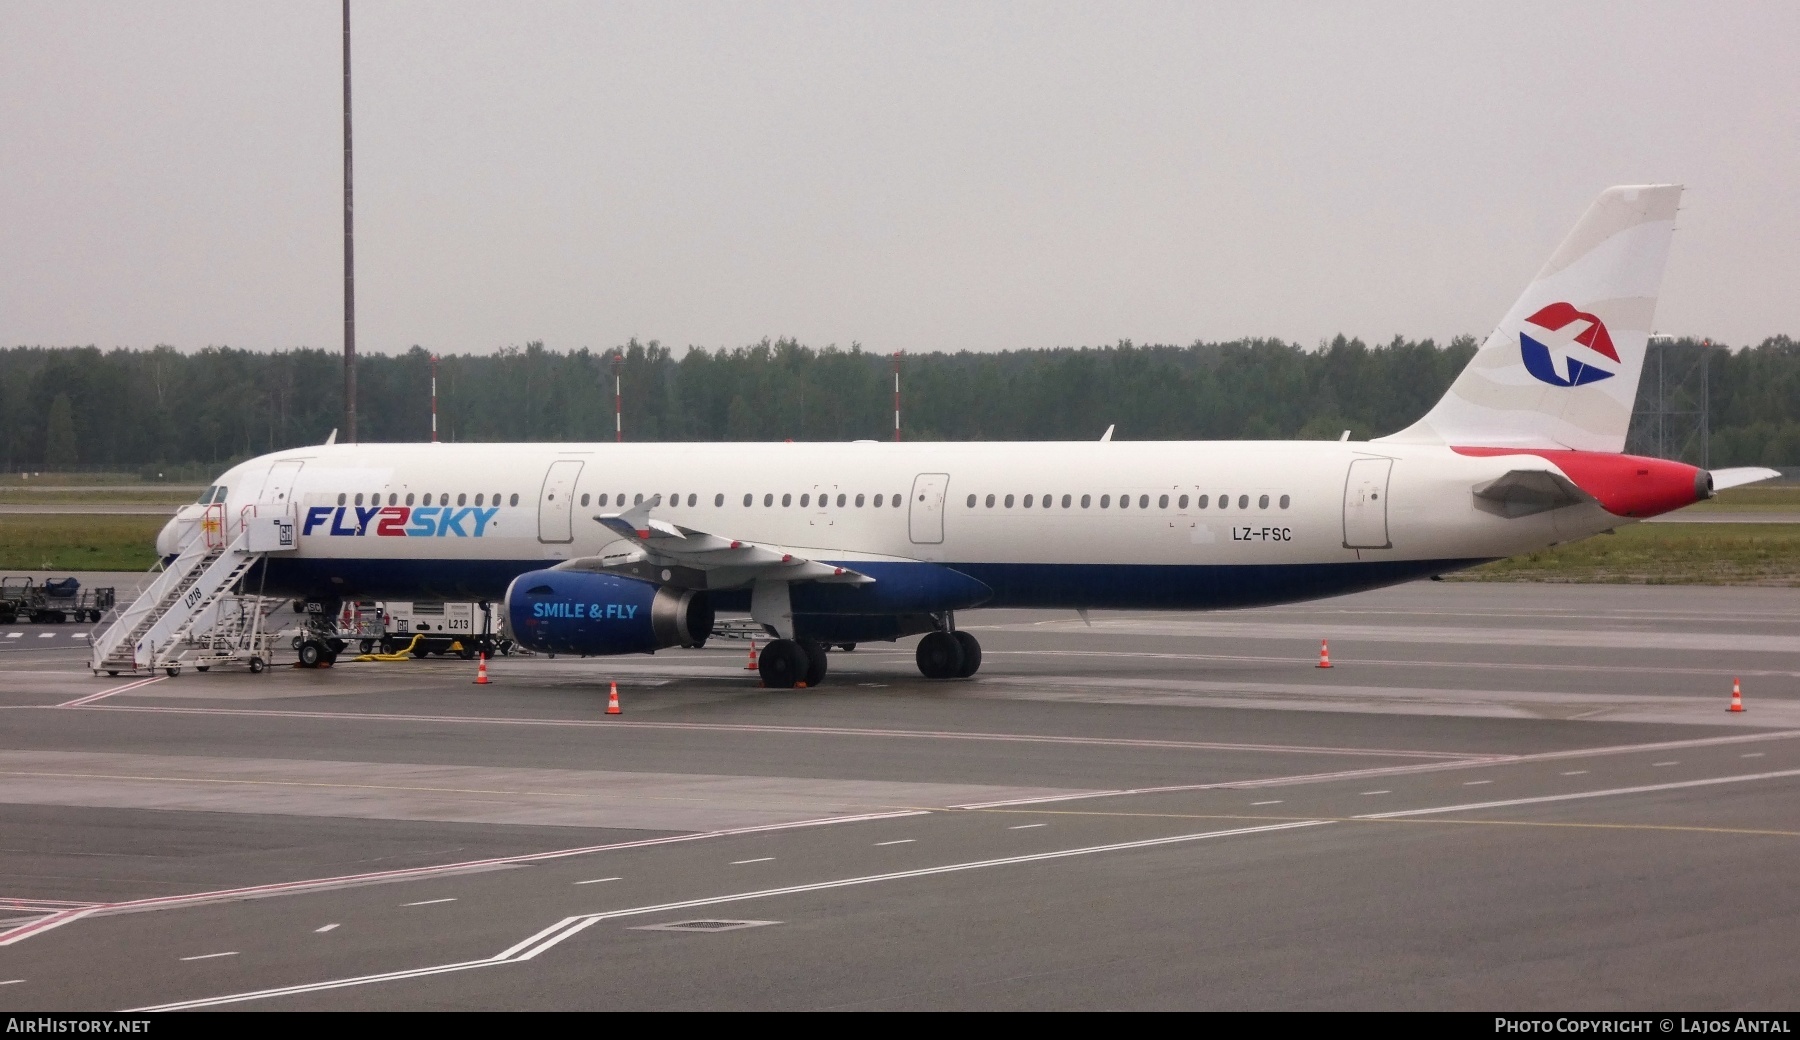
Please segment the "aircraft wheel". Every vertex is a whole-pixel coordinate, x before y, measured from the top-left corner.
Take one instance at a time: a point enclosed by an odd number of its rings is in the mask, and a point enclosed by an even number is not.
[[[809,662],[806,654],[796,642],[784,638],[769,642],[759,657],[759,672],[765,686],[772,689],[791,689],[806,677]]]
[[[260,656],[254,656],[249,659],[248,665],[252,674],[259,674],[263,672],[265,668],[265,663]]]
[[[933,632],[925,635],[918,645],[915,656],[917,665],[922,675],[929,679],[944,679],[956,677],[962,666],[962,647],[951,633]]]
[[[298,655],[300,666],[308,668],[318,668],[326,656],[326,649],[320,642],[313,640],[305,640],[298,646]]]
[[[821,684],[827,673],[828,661],[825,647],[816,641],[806,640],[797,644],[803,652],[805,660],[804,680],[808,688],[816,687]]]
[[[955,674],[960,678],[969,678],[977,672],[982,662],[982,652],[979,642],[970,633],[958,630],[952,634],[958,644],[962,654],[961,666]]]

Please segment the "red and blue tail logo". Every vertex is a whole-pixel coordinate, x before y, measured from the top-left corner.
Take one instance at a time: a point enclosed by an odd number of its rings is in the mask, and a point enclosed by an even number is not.
[[[1596,315],[1578,310],[1569,303],[1559,302],[1546,306],[1526,319],[1526,324],[1543,330],[1542,340],[1561,339],[1560,347],[1565,348],[1570,344],[1578,344],[1618,364],[1620,359],[1604,323]],[[1617,372],[1571,356],[1565,358],[1566,372],[1559,372],[1550,346],[1523,330],[1520,337],[1522,359],[1529,374],[1542,382],[1561,387],[1579,386],[1610,378]],[[1551,336],[1578,322],[1585,322],[1587,327],[1571,338]]]

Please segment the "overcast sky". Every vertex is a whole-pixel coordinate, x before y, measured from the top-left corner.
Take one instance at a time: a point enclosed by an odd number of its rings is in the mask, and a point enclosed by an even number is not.
[[[779,336],[884,351],[991,349],[1271,336],[1310,344],[1339,332],[1375,339],[1485,334],[1596,193],[1610,184],[1679,181],[1688,187],[1656,325],[1740,344],[1800,330],[1800,3],[969,3],[643,3],[354,0],[358,343],[366,351],[482,352],[539,338],[555,349],[611,346],[631,337],[718,348]],[[342,346],[340,10],[337,0],[0,3],[0,344],[285,348]]]

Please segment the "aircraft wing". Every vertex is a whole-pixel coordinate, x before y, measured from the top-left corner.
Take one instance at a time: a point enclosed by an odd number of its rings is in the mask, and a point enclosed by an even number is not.
[[[1780,471],[1764,467],[1737,467],[1733,468],[1717,469],[1711,471],[1713,489],[1715,492],[1781,476]]]
[[[652,503],[646,502],[624,512],[596,515],[593,519],[621,537],[604,555],[567,560],[554,569],[611,572],[684,588],[707,589],[736,588],[762,581],[870,584],[876,579],[845,567],[810,560],[782,550],[677,525],[650,517]]]

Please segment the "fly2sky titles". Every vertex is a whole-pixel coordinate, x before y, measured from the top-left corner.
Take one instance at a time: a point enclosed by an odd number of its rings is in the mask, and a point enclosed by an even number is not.
[[[316,506],[308,509],[302,535],[312,535],[321,528],[330,536],[427,537],[482,537],[488,525],[499,512],[499,507],[377,506]]]
[[[236,465],[164,530],[158,552],[169,558],[190,544],[205,513],[292,516],[300,545],[267,554],[245,578],[275,595],[319,601],[323,617],[345,599],[495,601],[514,639],[529,648],[589,657],[704,645],[720,612],[746,614],[773,638],[758,660],[767,687],[815,686],[826,674],[825,646],[915,638],[918,669],[929,679],[969,677],[981,666],[981,644],[955,617],[972,607],[1204,610],[1295,602],[1411,581],[1595,535],[1776,474],[1754,469],[1708,472],[1681,463],[1622,455],[1676,216],[1678,185],[1612,187],[1594,202],[1435,406],[1410,428],[1369,441],[661,444],[602,443],[321,445],[287,450]],[[470,506],[378,504],[426,488],[483,503]],[[344,495],[380,495],[364,507]]]

